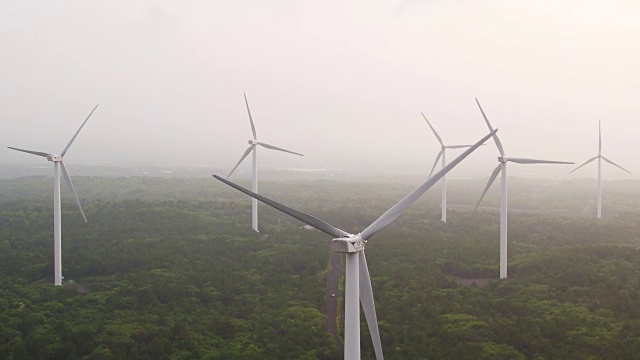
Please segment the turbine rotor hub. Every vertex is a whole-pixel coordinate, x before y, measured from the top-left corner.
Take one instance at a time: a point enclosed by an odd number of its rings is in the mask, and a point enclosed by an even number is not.
[[[48,155],[47,158],[48,161],[55,162],[60,162],[62,161],[62,157],[58,155]]]
[[[504,156],[500,156],[502,157],[498,157],[498,161],[502,163],[506,163],[508,162],[508,158]]]
[[[355,253],[360,252],[364,250],[364,246],[366,241],[359,236],[350,237],[338,238],[332,240],[332,245],[335,252],[340,253]]]
[[[255,145],[254,146],[258,144],[258,141],[256,140],[250,140],[247,142],[251,145]]]

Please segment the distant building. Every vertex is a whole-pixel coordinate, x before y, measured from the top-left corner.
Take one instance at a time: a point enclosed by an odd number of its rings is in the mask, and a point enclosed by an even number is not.
[[[300,227],[302,229],[308,231],[316,230],[317,229],[310,225],[304,225]]]
[[[78,294],[84,295],[88,294],[89,291],[87,287],[84,285],[77,283],[73,285],[74,287],[74,288]]]
[[[65,281],[65,285],[69,287],[71,287],[79,294],[84,295],[88,294],[89,290],[88,289],[85,285],[78,283],[75,282],[75,280],[67,280],[69,281]]]

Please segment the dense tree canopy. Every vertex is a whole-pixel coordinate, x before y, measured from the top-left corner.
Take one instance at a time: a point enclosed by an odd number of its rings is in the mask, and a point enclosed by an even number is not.
[[[71,201],[63,201],[63,271],[66,287],[53,288],[52,202],[41,177],[0,182],[0,359],[341,359],[341,352],[326,329],[325,301],[331,239],[323,233],[299,229],[300,223],[267,207],[261,207],[261,235],[251,232],[249,200],[209,179],[82,178],[78,181],[89,223],[85,224]],[[640,351],[640,215],[631,211],[597,221],[586,217],[559,217],[544,213],[512,213],[510,220],[510,280],[498,281],[498,220],[494,212],[450,213],[448,224],[439,223],[438,207],[427,197],[366,244],[385,358],[392,359],[622,359],[635,358]],[[413,187],[405,185],[313,182],[264,183],[264,193],[355,233],[363,228]],[[363,358],[374,358],[365,324],[362,328]],[[463,286],[459,279],[493,279],[485,286]]]

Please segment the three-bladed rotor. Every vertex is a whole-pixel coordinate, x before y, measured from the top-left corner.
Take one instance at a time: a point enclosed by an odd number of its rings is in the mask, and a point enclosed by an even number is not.
[[[44,157],[49,161],[60,164],[61,166],[62,173],[74,196],[76,204],[85,222],[87,222],[87,219],[83,210],[76,191],[71,179],[71,177],[63,161],[63,158],[84,126],[97,108],[97,104],[88,115],[62,151],[59,155],[48,153],[17,148],[13,147],[7,147],[10,149],[31,154],[42,157]]]
[[[602,142],[601,127],[601,123],[599,119],[599,128],[598,149],[598,153],[596,156],[589,159],[588,160],[569,172],[569,174],[570,174],[576,171],[582,167],[599,158],[610,164],[615,166],[624,171],[630,174],[632,173],[626,169],[615,163],[611,160],[607,158],[602,155]]]
[[[474,145],[445,145],[441,137],[429,121],[422,111],[421,114],[434,134],[441,146],[441,149],[436,158],[428,176],[429,178],[433,173],[441,157],[443,156],[446,149],[453,149],[468,148]]]
[[[474,209],[477,209],[489,189],[502,170],[502,164],[506,164],[510,162],[521,164],[574,164],[574,162],[558,161],[523,158],[507,157],[505,153],[504,148],[497,134],[493,134],[493,139],[500,154],[498,158],[499,163],[490,176],[487,184],[481,196]],[[475,100],[490,131],[494,130],[477,98]]]
[[[261,146],[268,149],[289,153],[300,156],[304,156],[305,155],[282,148],[262,142],[258,141],[257,134],[255,126],[247,99],[246,94],[244,94],[244,98],[250,122],[253,139],[248,140],[249,146],[245,151],[237,163],[227,176],[228,179],[238,167],[249,154],[256,149],[257,146]]]
[[[342,230],[320,219],[284,205],[251,191],[219,176],[212,175],[218,180],[258,200],[283,212],[313,227],[334,237],[333,244],[334,250],[344,253],[358,253],[359,261],[359,296],[372,339],[377,360],[382,360],[383,356],[376,315],[372,289],[365,254],[365,243],[370,238],[390,224],[405,210],[410,206],[442,177],[488,139],[495,134],[496,130],[490,133],[473,145],[420,186],[406,196],[388,210],[361,232],[355,235]]]
[[[601,123],[599,119],[598,149],[598,154],[580,165],[568,173],[570,174],[576,171],[586,165],[597,159],[598,161],[598,172],[597,179],[598,183],[597,196],[597,203],[596,218],[601,218],[602,208],[602,191],[603,185],[602,180],[602,160],[630,174],[631,172],[610,160],[602,155],[602,144]]]

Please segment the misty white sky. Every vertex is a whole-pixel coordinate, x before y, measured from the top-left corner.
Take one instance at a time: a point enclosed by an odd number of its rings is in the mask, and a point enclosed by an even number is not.
[[[260,140],[307,155],[303,158],[266,150],[260,151],[260,168],[384,168],[426,174],[440,148],[420,114],[424,112],[448,143],[472,143],[488,132],[473,99],[478,97],[504,144],[507,155],[582,162],[597,154],[597,119],[603,119],[603,154],[636,174],[640,174],[638,133],[640,128],[640,1],[547,0],[523,1],[420,0],[304,1],[297,0],[137,1],[91,0],[61,1],[7,0],[0,2],[0,145],[59,153],[93,106],[101,104],[67,155],[67,166],[102,162],[207,165],[231,169],[246,147],[251,134],[242,94],[246,91]],[[497,150],[491,142],[454,170],[454,176],[488,176],[496,163]],[[514,166],[510,166],[510,175],[547,174],[566,179],[570,166]],[[38,158],[6,149],[0,151],[0,163],[38,163]],[[607,164],[605,179],[630,177]],[[581,168],[577,177],[596,177],[596,166]]]

